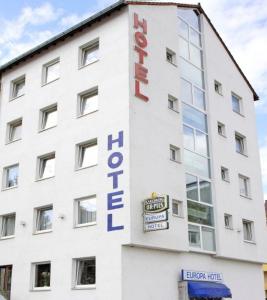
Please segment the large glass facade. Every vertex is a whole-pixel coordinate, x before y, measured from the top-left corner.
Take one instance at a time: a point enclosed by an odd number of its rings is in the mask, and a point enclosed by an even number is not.
[[[179,40],[180,70],[180,97],[182,102],[184,149],[184,160],[186,171],[186,185],[188,220],[188,228],[189,246],[193,248],[214,252],[215,248],[214,216],[211,186],[210,157],[205,92],[204,68],[203,63],[203,52],[201,40],[201,24],[199,14],[196,10],[180,8],[178,12]]]

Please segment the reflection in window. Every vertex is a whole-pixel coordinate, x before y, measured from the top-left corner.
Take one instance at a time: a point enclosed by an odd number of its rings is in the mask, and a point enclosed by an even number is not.
[[[11,166],[4,169],[5,182],[4,183],[4,188],[9,188],[14,187],[18,185],[19,167],[18,165],[13,165],[15,166]]]
[[[204,132],[207,132],[207,118],[205,114],[186,104],[183,104],[183,121],[184,123],[189,125]]]
[[[92,258],[78,259],[76,261],[76,271],[75,286],[88,286],[92,285],[96,283],[96,276],[95,263],[95,259],[93,256]]]
[[[53,207],[52,206],[46,207],[37,209],[36,229],[36,231],[40,231],[51,230],[52,228],[52,227]]]
[[[198,181],[197,177],[192,175],[186,174],[186,183],[187,199],[196,200],[194,201],[199,201],[198,190]]]
[[[213,213],[213,208],[210,206],[205,205],[200,203],[198,203],[188,200],[187,204],[188,208],[188,221],[194,223],[210,226],[214,226]]]
[[[206,158],[190,151],[185,149],[184,152],[184,161],[187,172],[199,175],[200,176],[206,178],[210,178],[210,164],[209,159]]]
[[[199,248],[201,247],[200,236],[200,227],[198,226],[190,225],[188,226],[189,230],[188,232],[189,238],[189,244],[191,247],[195,247]]]
[[[200,26],[199,13],[195,10],[191,9],[187,9],[179,8],[178,11],[178,16],[182,18],[184,20],[191,26],[200,31]]]
[[[207,251],[215,251],[215,242],[214,229],[206,227],[202,227],[202,237],[203,249]]]
[[[96,221],[96,197],[93,197],[89,198],[77,200],[78,209],[77,210],[78,214],[77,223],[78,225],[85,224],[95,223]]]
[[[191,81],[198,86],[202,88],[204,88],[204,84],[203,71],[202,71],[190,63],[183,59],[180,59],[181,75],[182,77],[186,78]]]

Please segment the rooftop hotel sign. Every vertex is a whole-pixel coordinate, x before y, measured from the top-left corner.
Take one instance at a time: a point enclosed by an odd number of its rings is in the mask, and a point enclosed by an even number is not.
[[[147,36],[147,21],[144,19],[140,20],[140,19],[137,13],[134,13],[134,31],[135,29],[134,38],[134,49],[138,56],[138,60],[135,64],[134,68],[135,86],[135,96],[140,99],[147,102],[150,99],[142,91],[142,86],[148,84],[147,73],[148,75],[148,70],[145,66],[145,59],[148,55],[147,51],[146,50],[148,44],[146,34]]]

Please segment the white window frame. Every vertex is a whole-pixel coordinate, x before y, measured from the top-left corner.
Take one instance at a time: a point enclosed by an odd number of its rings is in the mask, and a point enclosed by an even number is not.
[[[20,95],[16,96],[15,93],[16,86],[21,83],[24,82],[24,88],[25,90],[26,80],[26,76],[25,74],[11,81],[10,90],[10,94],[9,101],[11,101],[21,97],[25,95],[25,91]]]
[[[95,289],[96,287],[96,257],[94,256],[90,256],[92,257],[85,257],[77,258],[73,259],[72,278],[72,288],[75,289]],[[93,284],[82,285],[77,283],[78,279],[79,267],[79,262],[87,260],[89,260],[92,259],[95,261],[95,283]]]
[[[39,127],[39,132],[40,132],[53,128],[57,126],[57,124],[54,125],[49,127],[45,128],[46,120],[46,115],[52,112],[56,111],[58,114],[58,107],[57,103],[55,103],[53,104],[48,106],[41,109],[40,110]]]
[[[96,220],[91,222],[83,223],[79,223],[79,205],[80,201],[86,200],[95,199],[97,203],[97,199],[96,195],[89,195],[91,196],[87,196],[75,199],[74,202],[74,227],[77,228],[81,227],[92,226],[97,224],[97,207],[96,210]]]
[[[221,166],[221,178],[223,181],[230,182],[229,169],[223,166]],[[224,178],[223,173],[224,171],[225,176]]]
[[[47,179],[55,177],[55,171],[54,174],[51,176],[44,177],[40,175],[43,174],[44,174],[43,167],[43,165],[45,160],[54,158],[56,160],[56,152],[52,152],[38,157],[37,160],[37,165],[36,180],[38,181]],[[56,163],[56,161],[54,162]]]
[[[233,219],[232,215],[225,213],[224,216],[224,225],[226,229],[234,230],[233,229]],[[228,220],[229,224],[227,226],[226,222],[226,218],[228,218]]]
[[[91,98],[90,97],[96,96],[98,97],[97,101],[99,102],[99,97],[98,88],[97,86],[90,89],[79,94],[78,93],[77,110],[77,117],[82,117],[93,113],[99,110],[98,104],[96,109],[86,113],[82,113],[82,105],[85,98],[87,97]]]
[[[19,138],[15,139],[11,139],[12,133],[15,127],[19,126],[20,124],[21,128],[21,134],[22,132],[22,128],[23,120],[22,118],[18,118],[18,119],[12,121],[8,123],[7,123],[6,140],[6,144],[12,143],[18,141],[22,139],[21,135]]]
[[[174,162],[181,163],[181,152],[180,148],[171,144],[170,144],[169,148],[170,154],[170,160]]]
[[[244,116],[243,111],[243,102],[242,97],[241,97],[235,93],[233,92],[231,92],[231,97],[232,111],[238,114],[239,115]],[[234,110],[232,102],[232,100],[233,102],[232,97],[236,97],[234,98],[238,99],[239,103],[239,111]]]
[[[172,50],[168,48],[166,48],[166,61],[171,64],[175,66],[177,66],[177,64],[176,53]]]
[[[246,137],[243,135],[237,132],[235,132],[235,147],[236,153],[241,154],[247,156],[247,146]],[[236,146],[237,138],[240,142],[241,146],[241,151],[237,151]]]
[[[57,63],[60,64],[60,58],[58,57],[54,59],[43,65],[42,70],[42,86],[46,85],[55,81],[59,79],[60,78],[60,74],[59,73],[58,77],[50,81],[47,81],[48,70],[50,66],[57,64]]]
[[[250,178],[241,174],[238,175],[239,183],[239,192],[240,196],[247,198],[250,198],[251,196],[251,195]],[[242,193],[241,190],[241,181],[243,181],[245,187],[246,193]]]
[[[226,137],[226,131],[225,124],[221,123],[222,122],[217,122],[217,131],[220,136],[225,137]],[[219,127],[221,128],[221,132],[220,134]]]
[[[184,212],[183,201],[174,199],[172,199],[172,215],[175,217],[184,218]],[[174,212],[174,205],[178,205],[177,206],[178,213]]]
[[[41,206],[43,207],[38,207],[34,209],[34,224],[33,233],[36,234],[40,234],[45,233],[52,232],[53,228],[53,221],[54,213],[52,216],[52,228],[50,229],[42,230],[38,230],[40,218],[40,212],[47,209],[51,209],[53,214],[54,212],[52,203],[51,205]]]
[[[19,183],[18,184],[19,179],[17,180],[17,184],[13,186],[9,187],[7,185],[7,179],[8,171],[10,168],[17,167],[18,169],[18,179],[19,177],[19,164],[17,164],[19,163],[15,164],[4,167],[3,172],[2,189],[2,190],[6,190],[18,187]]]
[[[223,95],[222,88],[222,84],[216,80],[214,82],[214,89],[216,93],[222,96]]]
[[[248,220],[246,219],[242,219],[243,234],[243,238],[244,242],[253,243],[255,243],[255,236],[254,225],[254,221]],[[250,233],[251,235],[251,239],[245,239],[245,232],[244,227],[245,227],[244,225],[246,224],[250,224],[250,228],[251,232]],[[248,235],[247,233],[246,235]]]
[[[177,98],[169,94],[168,97],[168,108],[173,111],[178,112],[179,112],[179,102]],[[172,105],[169,104],[172,103]]]
[[[16,213],[14,212],[15,213],[11,213],[0,216],[0,238],[1,240],[13,238],[15,237],[16,217]],[[14,232],[12,235],[6,235],[8,236],[3,235],[4,226],[6,226],[5,218],[9,217],[13,216],[12,217],[14,216],[15,217]]]
[[[85,148],[92,146],[97,146],[97,150],[98,148],[98,142],[97,138],[84,142],[80,143],[76,145],[76,158],[75,169],[78,170],[79,170],[96,166],[98,163],[99,162],[97,160],[94,164],[86,166],[82,166],[82,161],[83,163],[82,156],[82,149]],[[96,159],[98,160],[98,158]]]
[[[51,290],[51,282],[52,266],[51,261],[45,261],[41,262],[36,262],[31,264],[31,290],[35,291],[50,290]],[[43,264],[50,264],[50,284],[49,286],[41,287],[36,287],[36,282],[37,270],[37,266],[41,265],[45,265]]]
[[[79,47],[79,59],[78,63],[79,69],[83,68],[92,64],[98,61],[99,61],[99,55],[100,45],[99,38],[95,38],[89,42]],[[93,49],[96,48],[97,48],[98,54],[96,59],[88,63],[85,63],[84,58],[85,60],[85,52],[88,50]]]

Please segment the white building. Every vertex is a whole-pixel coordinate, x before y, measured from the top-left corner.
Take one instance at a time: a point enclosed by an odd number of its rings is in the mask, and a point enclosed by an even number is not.
[[[0,196],[1,235],[0,244],[0,294],[6,299],[16,300],[48,299],[97,300],[160,300],[164,299],[181,300],[204,297],[211,299],[231,296],[235,300],[264,300],[262,263],[267,260],[266,233],[254,107],[254,102],[258,97],[201,7],[174,3],[130,2],[119,2],[1,67],[0,120],[0,166],[2,181]],[[142,202],[153,194],[169,196],[168,229],[145,232],[144,228],[167,227],[166,220],[155,225],[144,224]],[[148,215],[145,220],[163,217],[165,213]]]

